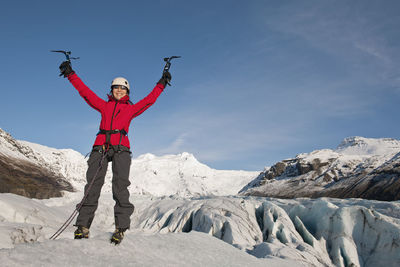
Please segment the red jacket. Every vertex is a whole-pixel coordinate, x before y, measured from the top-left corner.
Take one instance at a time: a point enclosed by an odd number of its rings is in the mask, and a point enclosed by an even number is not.
[[[108,101],[103,100],[87,87],[75,73],[67,77],[71,83],[90,106],[101,113],[100,129],[109,130],[124,130],[128,133],[131,120],[141,114],[155,102],[164,89],[164,85],[160,84],[156,85],[150,94],[135,104],[131,104],[129,101],[129,94],[117,101],[113,96],[110,96]],[[118,145],[120,144],[124,146],[130,148],[128,136],[120,133],[111,135],[110,144],[113,145]],[[93,146],[96,146],[105,144],[106,138],[106,134],[98,134]]]

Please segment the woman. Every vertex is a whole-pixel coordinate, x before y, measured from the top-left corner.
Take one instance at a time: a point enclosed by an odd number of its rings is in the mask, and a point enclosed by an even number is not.
[[[74,239],[89,238],[89,229],[93,220],[98,204],[98,200],[107,170],[108,161],[112,161],[112,167],[113,173],[112,186],[113,198],[115,201],[114,211],[115,223],[115,230],[111,238],[111,242],[118,244],[122,241],[125,232],[130,226],[130,217],[134,210],[134,206],[130,203],[128,187],[130,185],[129,174],[131,159],[130,146],[128,136],[129,126],[132,119],[138,116],[153,104],[171,79],[171,75],[168,71],[164,72],[162,77],[149,95],[134,105],[129,99],[129,93],[130,87],[128,82],[125,78],[119,77],[115,78],[111,84],[111,91],[108,97],[108,101],[101,99],[83,83],[73,70],[69,61],[65,61],[60,66],[60,71],[62,75],[68,79],[90,106],[101,113],[100,131],[98,133],[91,153],[88,162],[88,169],[86,175],[87,182],[85,189],[86,199],[80,208],[76,223],[77,228],[74,234]]]

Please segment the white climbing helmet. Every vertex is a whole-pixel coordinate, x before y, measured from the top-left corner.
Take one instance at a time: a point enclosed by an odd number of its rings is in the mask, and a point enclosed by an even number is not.
[[[130,90],[130,86],[128,81],[125,78],[121,77],[117,77],[115,78],[114,78],[111,84],[111,88],[115,85],[119,85],[127,87],[128,91]]]

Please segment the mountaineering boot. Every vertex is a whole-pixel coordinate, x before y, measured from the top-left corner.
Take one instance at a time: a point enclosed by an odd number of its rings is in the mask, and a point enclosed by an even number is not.
[[[74,239],[78,239],[87,238],[85,239],[89,238],[89,229],[83,226],[78,226],[78,227],[74,233]]]
[[[116,244],[114,245],[118,245],[121,242],[124,237],[124,231],[125,233],[126,229],[117,228],[114,232],[111,238],[110,242]]]

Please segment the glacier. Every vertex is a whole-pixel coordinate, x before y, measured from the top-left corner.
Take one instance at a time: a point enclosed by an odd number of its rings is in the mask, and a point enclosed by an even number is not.
[[[159,197],[144,195],[132,195],[131,200],[136,206],[132,219],[131,229],[127,233],[127,240],[120,245],[123,250],[131,249],[134,255],[142,239],[146,246],[155,245],[147,251],[140,250],[146,258],[166,245],[172,250],[167,253],[175,253],[178,258],[180,250],[173,250],[177,245],[168,242],[183,242],[185,248],[181,252],[191,254],[190,248],[210,254],[197,256],[207,258],[211,266],[226,263],[218,266],[237,266],[228,259],[209,260],[213,254],[197,247],[200,243],[206,246],[226,246],[214,240],[227,244],[238,251],[236,257],[244,257],[245,261],[242,266],[255,266],[269,264],[273,266],[348,266],[400,266],[400,201],[390,202],[356,199],[306,198],[292,199],[234,196],[205,196],[188,198],[176,196]],[[8,266],[23,262],[38,266],[43,258],[62,259],[66,265],[73,265],[74,261],[69,261],[67,254],[84,250],[92,255],[87,260],[83,259],[82,264],[92,266],[104,261],[104,266],[110,261],[106,258],[115,252],[115,248],[107,243],[114,227],[113,216],[113,201],[110,193],[104,193],[101,197],[89,240],[72,240],[74,227],[70,225],[57,241],[47,240],[64,221],[82,196],[82,192],[68,193],[64,197],[40,200],[27,198],[12,194],[0,194],[0,207],[2,211],[0,219],[0,260]],[[128,257],[120,261],[129,264],[138,263],[137,256],[124,255]],[[27,260],[30,253],[38,253],[44,256],[36,259]],[[200,266],[199,262],[193,265]]]

